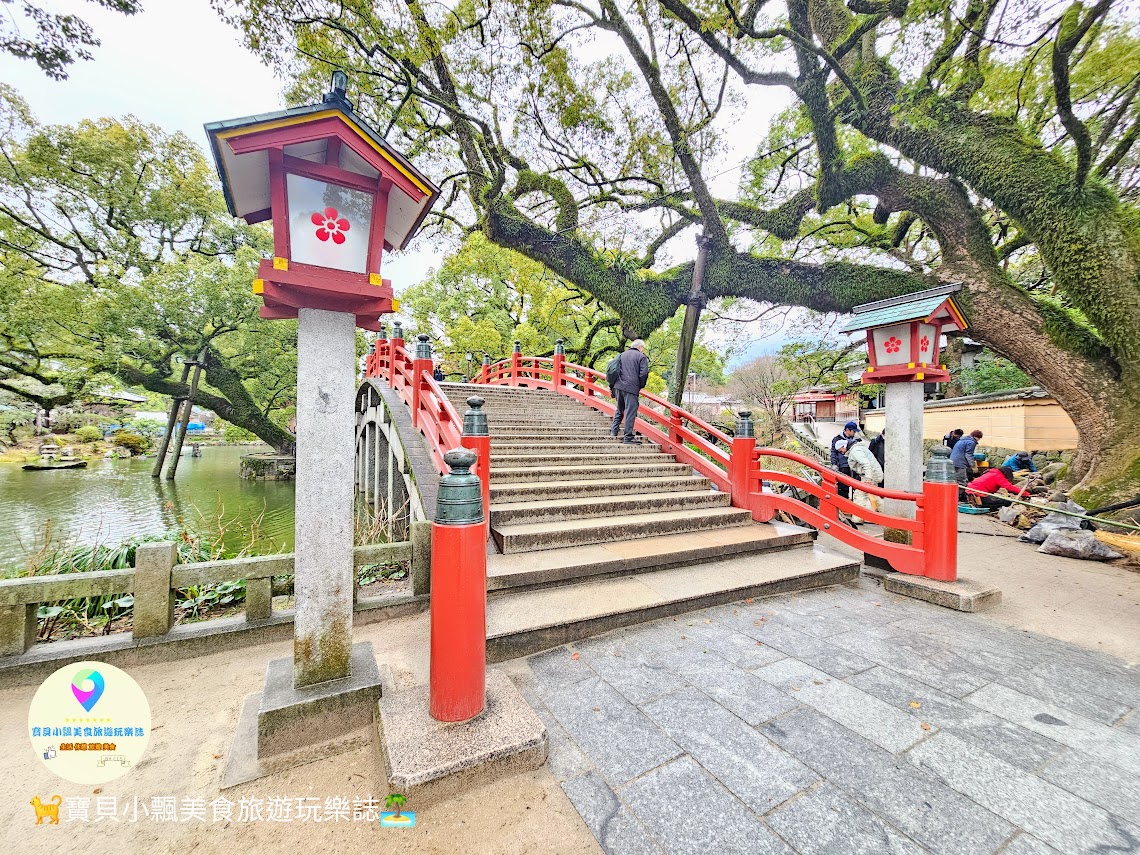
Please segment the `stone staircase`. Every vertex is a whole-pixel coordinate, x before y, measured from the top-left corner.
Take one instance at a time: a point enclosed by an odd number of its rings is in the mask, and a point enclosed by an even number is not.
[[[491,437],[491,495],[488,567],[488,660],[501,661],[619,627],[739,599],[848,581],[857,575],[860,563],[815,546],[813,530],[780,523],[756,524],[748,511],[731,507],[730,497],[653,443],[625,444],[609,435],[609,420],[597,411],[550,391],[447,383],[441,385],[460,415],[469,407],[465,399],[475,394],[484,399]]]

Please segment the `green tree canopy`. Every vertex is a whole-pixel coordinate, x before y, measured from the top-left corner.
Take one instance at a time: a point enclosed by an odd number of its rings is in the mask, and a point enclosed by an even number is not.
[[[50,408],[77,400],[109,378],[167,395],[187,395],[180,362],[206,352],[204,381],[193,401],[283,449],[293,438],[270,416],[292,403],[295,384],[295,324],[261,321],[250,285],[258,261],[270,246],[265,230],[238,225],[227,214],[211,170],[197,146],[182,134],[168,135],[133,118],[90,120],[74,126],[40,126],[13,90],[2,88],[0,95],[0,271],[0,387]]]
[[[1025,370],[1059,399],[1080,428],[1081,445],[1069,471],[1090,487],[1134,494],[1140,474],[1140,247],[1135,200],[1140,106],[1134,58],[1136,30],[1125,0],[1045,5],[1029,0],[784,0],[780,3],[694,0],[469,0],[431,7],[415,0],[214,0],[254,48],[294,79],[292,98],[313,101],[332,67],[345,68],[357,83],[359,105],[384,134],[439,180],[445,193],[431,224],[472,232],[524,254],[617,312],[628,330],[645,336],[688,302],[693,263],[670,263],[667,244],[694,226],[709,243],[702,298],[733,296],[830,312],[943,283],[962,283],[975,337]],[[724,171],[723,130],[772,90],[791,94],[795,108],[777,121],[751,161],[750,180],[725,199],[714,191],[714,179]],[[1020,277],[1035,262],[1047,272],[1044,295]]]
[[[406,289],[401,296],[402,313],[409,315],[417,331],[429,333],[449,372],[464,373],[466,352],[473,353],[472,369],[476,371],[485,353],[494,361],[509,357],[514,341],[519,340],[524,353],[550,357],[557,339],[563,339],[568,361],[602,371],[607,361],[628,346],[621,319],[612,309],[531,259],[489,241],[476,231],[423,283]],[[705,318],[689,370],[714,383],[723,383],[725,362],[732,348],[731,331],[719,327],[712,316]],[[682,321],[678,313],[651,334],[647,341],[654,391],[662,390],[664,379],[671,375]]]

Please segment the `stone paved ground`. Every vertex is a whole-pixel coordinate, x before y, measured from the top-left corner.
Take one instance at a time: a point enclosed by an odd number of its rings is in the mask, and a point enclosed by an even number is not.
[[[1140,672],[1106,655],[887,594],[863,579],[851,586],[722,606],[569,645],[529,658],[530,674],[515,675],[549,729],[553,774],[607,853],[651,853],[857,855],[932,853],[938,855],[1140,853]]]

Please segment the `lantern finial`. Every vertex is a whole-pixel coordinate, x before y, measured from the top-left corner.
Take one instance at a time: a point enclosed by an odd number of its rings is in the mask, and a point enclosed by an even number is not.
[[[333,72],[331,79],[331,88],[329,92],[324,95],[322,99],[324,103],[340,103],[346,105],[348,109],[352,109],[352,103],[347,97],[348,75],[343,71],[338,69]]]

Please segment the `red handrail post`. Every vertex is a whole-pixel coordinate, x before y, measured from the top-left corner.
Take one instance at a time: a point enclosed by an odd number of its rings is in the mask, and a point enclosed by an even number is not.
[[[489,355],[485,353],[483,357],[481,368],[480,380],[479,382],[483,384],[488,384],[490,377],[490,359]]]
[[[559,338],[556,342],[553,360],[552,385],[555,392],[560,392],[560,388],[563,384],[564,366],[565,361],[564,340]]]
[[[475,452],[477,457],[473,471],[479,477],[484,516],[489,535],[490,511],[490,462],[491,448],[487,417],[482,408],[486,401],[476,395],[466,398],[469,409],[464,413],[461,446]]]
[[[432,366],[431,347],[428,335],[422,333],[417,336],[415,355],[412,365],[411,394],[410,406],[412,423],[413,427],[422,427],[420,413],[423,377],[432,375]]]
[[[680,432],[683,425],[683,421],[680,410],[675,407],[669,407],[669,440],[674,449],[682,444],[681,434]]]
[[[486,705],[486,525],[480,495],[479,479],[468,470],[476,461],[476,453],[460,447],[446,452],[444,461],[451,471],[440,479],[435,521],[432,525],[432,541],[429,700],[429,713],[435,720],[448,722],[465,721],[479,714]]]
[[[957,580],[957,505],[958,489],[952,464],[949,459],[949,449],[940,447],[933,450],[934,457],[927,462],[927,471],[923,486],[923,532],[922,545],[924,556],[923,575],[934,580],[950,582]]]
[[[751,470],[755,455],[756,442],[750,411],[739,412],[730,452],[728,469],[732,506],[739,508],[751,508],[752,503],[749,497],[751,490]]]
[[[518,386],[520,373],[521,359],[521,341],[514,341],[511,359],[511,385]]]
[[[387,324],[382,322],[380,328],[377,338],[375,342],[376,348],[376,356],[375,360],[376,376],[390,381],[391,346],[388,337]]]
[[[820,502],[820,512],[828,522],[824,524],[825,531],[830,531],[832,524],[837,524],[839,520],[839,510],[832,500],[838,493],[838,483],[837,474],[830,470],[821,470],[824,495]]]
[[[398,319],[393,325],[392,337],[390,341],[389,354],[389,382],[392,390],[400,390],[400,374],[403,366],[397,367],[397,358],[402,360],[405,349],[405,341],[401,323]]]

